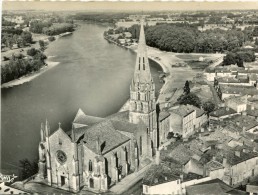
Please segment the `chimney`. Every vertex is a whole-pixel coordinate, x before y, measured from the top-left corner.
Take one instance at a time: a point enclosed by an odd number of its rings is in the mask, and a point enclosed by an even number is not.
[[[223,161],[223,166],[226,167],[228,166],[227,160],[224,156]]]
[[[239,157],[241,157],[241,152],[239,151],[235,151],[235,155]]]
[[[154,181],[154,183],[158,183],[158,178],[155,178]]]
[[[179,183],[183,182],[184,178],[183,173],[182,174],[181,172],[180,177],[181,182]]]
[[[246,128],[247,127],[243,126],[242,131],[243,134],[245,134],[246,130]]]
[[[247,114],[244,110],[241,114],[244,116],[248,115]]]

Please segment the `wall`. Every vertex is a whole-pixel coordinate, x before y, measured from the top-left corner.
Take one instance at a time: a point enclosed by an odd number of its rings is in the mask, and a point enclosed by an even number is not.
[[[191,159],[184,167],[184,172],[186,173],[190,173],[188,172],[194,173],[199,175],[203,175],[203,169],[202,165],[199,164],[195,161],[197,160],[193,160]]]
[[[50,151],[51,161],[51,170],[52,184],[59,187],[67,190],[71,190],[72,187],[73,189],[75,184],[76,185],[73,180],[73,175],[75,172],[75,168],[73,160],[74,152],[76,150],[77,150],[69,137],[62,129],[58,129],[57,131],[52,134],[49,138]],[[56,155],[58,150],[59,150],[63,151],[66,155],[67,159],[65,163],[63,164],[58,161]],[[65,176],[65,185],[60,187],[61,183],[61,176]]]
[[[143,185],[143,194],[174,194],[181,194],[181,189],[180,180],[174,180],[176,181],[172,181],[165,183],[164,183],[157,185],[151,186]]]
[[[183,131],[182,136],[183,138],[187,137],[187,136],[192,134],[194,131],[194,126],[196,122],[195,123],[196,116],[196,112],[194,109],[194,111],[190,113],[186,116],[184,117],[182,122],[183,124]]]

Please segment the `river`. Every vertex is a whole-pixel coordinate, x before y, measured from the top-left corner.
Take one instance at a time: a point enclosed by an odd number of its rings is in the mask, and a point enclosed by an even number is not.
[[[40,124],[48,118],[51,128],[51,132],[55,131],[58,126],[58,122],[61,122],[61,126],[65,131],[70,130],[72,121],[78,109],[81,108],[86,114],[103,117],[110,115],[118,111],[121,107],[129,98],[129,87],[133,74],[135,64],[136,54],[129,50],[107,42],[103,37],[103,33],[108,27],[95,24],[81,23],[78,29],[71,35],[63,37],[51,43],[45,52],[49,56],[51,61],[60,62],[60,64],[49,70],[44,73],[30,82],[11,88],[1,89],[1,121],[1,159],[2,173],[9,174],[18,173],[19,160],[27,158],[32,161],[38,159],[38,144],[40,140]],[[162,69],[155,62],[150,61],[152,75],[156,84],[157,93],[162,85],[159,81],[159,72]]]

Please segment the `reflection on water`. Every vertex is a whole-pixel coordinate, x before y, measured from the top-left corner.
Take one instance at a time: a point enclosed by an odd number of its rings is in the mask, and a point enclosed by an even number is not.
[[[40,138],[40,123],[48,119],[51,126],[51,132],[57,128],[57,123],[61,121],[63,130],[69,130],[74,116],[79,108],[82,108],[86,114],[104,117],[118,111],[129,97],[129,87],[133,74],[136,55],[130,51],[109,43],[103,39],[103,34],[105,27],[93,24],[82,23],[78,29],[70,36],[63,37],[49,45],[46,54],[51,57],[52,61],[60,62],[60,64],[41,75],[32,81],[16,87],[7,89],[2,89],[2,126],[1,124],[2,136],[1,145],[2,151],[2,168],[12,173],[17,170],[17,166],[20,159],[27,158],[31,160],[38,158],[38,145]],[[155,82],[157,92],[161,86],[158,73],[161,69],[156,63],[150,61],[152,74]]]

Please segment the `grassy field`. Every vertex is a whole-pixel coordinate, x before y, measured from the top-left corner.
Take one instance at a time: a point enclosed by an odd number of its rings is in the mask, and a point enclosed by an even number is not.
[[[192,61],[188,61],[187,64],[193,69],[202,69],[202,70],[206,68],[210,63],[207,61],[200,61],[190,60]]]

